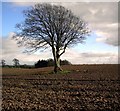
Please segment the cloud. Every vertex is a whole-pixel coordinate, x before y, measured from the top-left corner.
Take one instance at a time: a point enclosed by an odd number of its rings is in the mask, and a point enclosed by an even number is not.
[[[63,58],[65,58],[63,59],[68,58],[66,59],[70,61],[74,64],[117,64],[118,62],[118,53],[106,52],[85,52],[79,53],[81,52],[74,52],[76,51],[70,49],[69,51],[68,49],[66,53],[65,53]],[[70,56],[71,55],[73,56]]]
[[[120,44],[119,45],[120,41],[118,39],[118,32],[115,33],[111,35],[109,33],[97,31],[97,33],[96,33],[98,37],[96,39],[97,42],[103,42],[107,44],[115,46],[119,46]]]
[[[9,33],[8,37],[3,37],[2,40],[2,52],[5,54],[9,54],[18,53],[21,49],[22,48],[18,48],[16,44],[16,41],[12,40],[12,36],[15,34],[12,32],[10,33]]]
[[[105,2],[96,3],[92,2],[88,3],[85,3],[81,2],[83,3],[70,4],[64,3],[64,6],[72,10],[74,14],[80,17],[88,23],[88,25],[93,32],[97,35],[96,40],[98,42],[102,42],[113,46],[117,46],[119,45],[118,42],[118,3],[116,2],[111,3],[113,2],[106,3],[108,2],[104,3]]]

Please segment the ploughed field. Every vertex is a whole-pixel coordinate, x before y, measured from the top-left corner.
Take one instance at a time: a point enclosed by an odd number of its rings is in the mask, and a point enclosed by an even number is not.
[[[119,96],[120,90],[119,84],[120,86],[118,71],[118,65],[71,65],[69,66],[63,66],[63,69],[67,70],[60,74],[52,74],[53,67],[42,68],[36,69],[4,68],[2,70],[3,73],[2,78],[2,111],[119,111],[120,109],[120,105],[119,101],[120,95]]]

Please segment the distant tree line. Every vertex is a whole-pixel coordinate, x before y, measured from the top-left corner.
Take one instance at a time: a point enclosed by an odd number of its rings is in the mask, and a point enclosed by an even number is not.
[[[6,60],[2,59],[0,63],[1,65],[1,67],[5,67],[14,68],[38,68],[45,67],[54,66],[54,60],[52,59],[42,60],[38,60],[37,63],[36,61],[34,65],[26,65],[28,64],[21,65],[18,59],[14,58],[13,61],[12,59],[13,65],[8,65],[6,64]],[[70,65],[71,63],[69,61],[65,60],[60,60],[60,64],[63,65]]]
[[[53,59],[49,59],[47,60],[38,60],[35,64],[35,68],[39,68],[44,67],[54,66],[54,60]],[[65,60],[60,60],[60,64],[63,65],[70,65],[71,63],[69,61]]]
[[[20,67],[20,64],[18,59],[14,58],[13,61],[12,59],[13,65],[8,65],[6,64],[6,60],[2,59],[0,63],[2,67]]]

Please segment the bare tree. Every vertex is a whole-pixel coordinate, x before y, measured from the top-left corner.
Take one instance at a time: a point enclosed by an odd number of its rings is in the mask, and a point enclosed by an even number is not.
[[[66,48],[72,46],[77,43],[83,43],[83,42],[88,34],[89,34],[89,30],[87,27],[86,23],[81,19],[75,16],[71,11],[67,9],[62,6],[58,6],[49,4],[36,4],[36,5],[27,10],[24,11],[24,13],[26,17],[24,22],[16,25],[16,26],[19,30],[13,38],[15,38],[20,46],[22,46],[20,45],[26,46],[26,51],[29,52],[33,52],[39,50],[40,48],[44,48],[45,49],[49,47],[51,47],[54,59],[54,71],[56,72],[60,70],[62,70],[60,66],[60,58],[65,52]]]
[[[13,59],[14,65],[15,66],[17,66],[15,67],[19,66],[19,60],[15,58]]]
[[[2,67],[5,67],[6,63],[7,62],[3,59],[2,58],[1,63]]]

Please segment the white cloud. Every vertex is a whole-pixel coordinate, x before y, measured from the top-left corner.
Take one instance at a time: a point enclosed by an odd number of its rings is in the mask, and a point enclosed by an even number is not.
[[[97,42],[103,42],[107,44],[115,46],[119,45],[118,42],[118,3],[114,2],[113,4],[112,2],[106,3],[102,2],[98,3],[91,2],[89,3],[85,3],[81,2],[83,3],[77,3],[73,5],[71,4],[64,3],[64,6],[70,9],[78,16],[82,18],[87,22],[88,22],[88,25],[92,31],[96,33],[96,35],[100,35],[96,38]]]
[[[20,48],[16,47],[16,41],[12,40],[12,36],[15,34],[12,32],[8,35],[8,37],[3,38],[2,41],[2,50],[3,48],[2,52],[5,54],[11,54],[19,52]]]
[[[74,64],[117,64],[118,62],[118,53],[106,52],[83,52],[85,53],[75,52],[76,51],[69,49],[71,50],[66,50],[68,51],[64,54],[63,59],[66,59],[70,61]],[[70,56],[71,55],[73,56]]]
[[[98,37],[96,39],[97,42],[103,42],[110,45],[116,46],[120,45],[118,39],[118,34],[117,30],[115,34],[114,32],[114,36],[112,33],[112,35],[106,32],[101,32],[97,31],[96,33]]]

